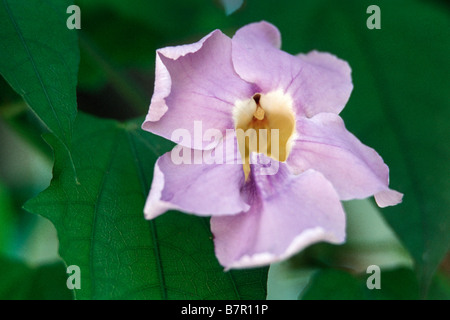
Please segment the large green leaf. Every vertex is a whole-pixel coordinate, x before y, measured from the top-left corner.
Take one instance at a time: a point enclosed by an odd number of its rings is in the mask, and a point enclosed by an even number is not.
[[[79,113],[76,123],[73,144],[73,161],[78,172],[79,184],[75,182],[67,156],[57,139],[50,135],[45,138],[55,151],[54,177],[49,188],[25,205],[28,210],[46,217],[54,223],[59,235],[61,255],[68,265],[78,265],[81,270],[81,289],[76,291],[76,298],[84,299],[264,299],[267,269],[224,272],[216,260],[208,220],[175,212],[168,213],[152,221],[143,220],[143,207],[150,185],[154,163],[158,155],[171,148],[171,143],[142,131],[139,126],[140,121],[123,124],[110,120],[102,120]]]
[[[69,30],[66,25],[66,20],[69,16],[66,12],[67,8],[74,1],[66,0],[33,1],[23,0],[1,0],[0,5],[0,72],[16,92],[21,95],[26,102],[47,127],[52,132],[68,146],[70,145],[73,122],[76,116],[76,88],[79,58],[79,54],[76,30]]]
[[[349,62],[352,69],[354,91],[342,114],[348,128],[365,143],[378,151],[390,168],[391,187],[405,193],[403,204],[381,210],[384,216],[414,259],[422,290],[424,294],[432,276],[450,244],[450,145],[447,141],[450,134],[450,105],[449,77],[450,35],[449,7],[440,2],[408,0],[384,1],[355,0],[349,1],[317,0],[304,0],[288,2],[277,2],[276,7],[272,1],[248,1],[247,8],[232,15],[240,24],[265,19],[279,27],[283,38],[283,48],[291,53],[306,52],[314,49],[330,52]],[[366,12],[369,5],[379,5],[381,12],[381,30],[371,30],[366,27],[366,20],[370,17]]]
[[[0,299],[5,300],[22,300],[26,299],[49,300],[68,300],[73,299],[73,293],[66,287],[66,270],[62,262],[55,263],[32,268],[23,263],[23,262],[0,256]]]

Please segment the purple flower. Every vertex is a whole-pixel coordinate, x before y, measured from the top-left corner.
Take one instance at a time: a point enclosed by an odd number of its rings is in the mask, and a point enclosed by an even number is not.
[[[232,40],[217,29],[194,44],[165,48],[157,50],[155,90],[143,128],[180,144],[175,149],[159,158],[155,166],[152,187],[144,210],[147,219],[153,219],[171,208],[202,216],[211,216],[211,227],[214,237],[216,255],[220,263],[228,269],[265,265],[291,256],[312,243],[323,241],[341,244],[345,239],[345,215],[340,201],[373,196],[380,207],[399,204],[403,194],[388,188],[388,168],[376,152],[363,144],[345,128],[343,121],[338,115],[348,100],[352,89],[351,70],[347,63],[330,54],[315,51],[294,56],[280,50],[280,34],[276,27],[266,22],[248,24],[237,31]],[[180,132],[192,136],[199,135],[199,123],[209,139],[182,138]],[[241,133],[257,135],[257,144],[252,144]],[[268,133],[266,141],[258,135],[263,132]],[[174,161],[174,154],[185,161]],[[222,161],[205,161],[214,158]]]

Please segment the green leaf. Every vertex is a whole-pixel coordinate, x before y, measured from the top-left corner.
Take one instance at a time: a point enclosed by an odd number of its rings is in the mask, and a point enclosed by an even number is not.
[[[0,253],[4,253],[9,243],[12,232],[13,218],[13,205],[10,198],[9,193],[5,186],[0,182]]]
[[[320,271],[319,267],[309,264],[302,259],[302,253],[288,260],[271,264],[269,269],[267,285],[267,300],[297,300],[308,286],[313,276]]]
[[[352,274],[345,271],[332,269],[324,269],[316,273],[313,277],[308,287],[301,298],[305,300],[315,300],[319,299],[334,300],[416,300],[420,299],[419,290],[419,285],[416,275],[411,269],[405,268],[399,268],[391,270],[383,270],[382,267],[379,280],[380,288],[369,289],[367,286],[367,281],[374,273],[368,273]],[[440,274],[434,277],[429,293],[429,298],[435,300],[448,300],[450,297],[450,287],[448,279]]]
[[[305,0],[296,2],[281,2],[274,5],[272,1],[248,1],[246,10],[234,14],[231,18],[240,17],[240,25],[253,21],[265,19],[279,27],[283,40],[283,49],[295,54],[315,49],[332,53],[349,62],[352,69],[354,91],[342,114],[348,129],[366,144],[378,151],[390,169],[390,181],[391,187],[405,194],[403,204],[381,210],[384,216],[414,259],[423,296],[436,269],[450,245],[450,178],[450,145],[447,141],[450,134],[448,122],[450,118],[449,64],[450,48],[450,24],[448,7],[437,1],[400,0],[395,1],[383,0],[372,1],[366,0],[338,1],[326,0]],[[371,16],[365,12],[369,5],[379,5],[381,12],[381,30],[371,30],[366,27],[366,20]],[[295,19],[288,18],[295,12]]]
[[[47,300],[74,300],[74,292],[67,288],[67,279],[68,275],[66,271],[66,268],[63,262],[56,262],[36,268],[30,299]]]
[[[450,116],[448,83],[449,66],[447,58],[450,54],[450,26],[447,12],[436,5],[413,1],[384,1],[379,4],[382,11],[384,24],[379,33],[366,29],[357,29],[356,24],[364,22],[365,17],[347,20],[354,22],[349,26],[360,32],[355,32],[358,44],[367,43],[359,49],[360,53],[353,56],[355,63],[349,62],[354,66],[355,82],[367,89],[356,91],[347,114],[349,123],[359,132],[366,142],[380,152],[391,170],[391,185],[405,194],[404,201],[400,206],[383,209],[384,216],[399,236],[414,259],[420,282],[422,298],[426,295],[427,288],[437,267],[450,246],[450,216],[447,211],[450,206],[450,181],[444,177],[450,175],[450,144],[438,143],[450,135],[450,131],[447,122]],[[358,16],[357,10],[364,8],[345,6],[349,16]],[[362,113],[367,112],[366,116],[362,116],[358,106],[365,106]],[[362,2],[359,6],[366,5],[370,2]]]
[[[81,270],[81,289],[75,292],[77,299],[264,299],[267,269],[224,272],[215,258],[212,237],[207,219],[176,212],[167,213],[151,221],[144,220],[143,208],[150,186],[154,163],[157,157],[173,146],[168,141],[140,130],[141,120],[123,124],[110,120],[102,120],[79,113],[75,126],[73,145],[73,160],[79,175],[79,184],[74,182],[73,175],[67,156],[57,139],[52,134],[45,138],[53,148],[55,155],[54,177],[49,188],[26,204],[26,209],[50,219],[57,229],[60,242],[60,254],[68,265],[78,265]]]
[[[70,145],[73,123],[76,116],[76,89],[79,58],[77,35],[76,30],[69,30],[66,25],[66,20],[69,16],[66,12],[67,8],[74,1],[64,0],[34,1],[19,0],[1,0],[0,5],[0,38],[2,39],[0,47],[0,72],[15,91],[21,95],[34,112],[48,128],[52,132],[68,146]]]
[[[304,300],[361,300],[365,298],[364,291],[363,282],[357,279],[347,272],[333,269],[325,269],[320,271],[313,276],[312,282],[301,298]]]
[[[73,293],[67,288],[66,283],[67,277],[66,270],[63,263],[59,262],[34,268],[32,268],[21,262],[4,257],[0,257],[0,300],[7,300],[69,300],[73,299]]]
[[[447,272],[446,276],[444,272],[440,273],[438,272],[434,280],[431,284],[430,289],[430,291],[428,295],[428,299],[433,300],[450,300],[450,281],[448,271]]]

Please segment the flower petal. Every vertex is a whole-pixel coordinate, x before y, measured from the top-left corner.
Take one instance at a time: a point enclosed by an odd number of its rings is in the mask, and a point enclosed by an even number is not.
[[[275,26],[263,21],[258,23],[250,24],[238,30],[233,38],[232,58],[235,69],[242,79],[255,84],[259,87],[262,93],[266,93],[275,90],[281,89],[290,95],[294,101],[294,107],[298,115],[305,115],[309,117],[321,112],[340,113],[348,100],[353,87],[351,77],[351,69],[347,63],[330,54],[313,51],[305,55],[294,56],[279,50],[280,42],[279,33]]]
[[[241,189],[245,179],[235,136],[227,135],[226,139],[222,140],[215,149],[203,151],[190,149],[185,147],[178,146],[158,159],[155,165],[154,176],[150,192],[144,210],[145,215],[147,219],[153,219],[168,210],[175,209],[202,216],[234,214],[248,210],[249,206],[241,195]],[[219,159],[222,157],[221,163],[214,163],[213,159]],[[180,163],[180,154],[185,161]]]
[[[375,150],[364,145],[352,134],[346,129],[343,120],[337,115],[329,113],[321,113],[309,119],[301,118],[297,120],[297,138],[294,143],[290,154],[287,163],[296,174],[309,169],[313,169],[322,173],[333,185],[342,200],[358,199],[376,195],[378,204],[382,206],[398,204],[401,200],[401,194],[389,189],[389,169]]]
[[[389,189],[378,192],[374,196],[375,200],[378,206],[382,208],[384,207],[391,206],[395,205],[401,202],[402,202],[403,194],[397,191]]]
[[[172,85],[170,73],[162,61],[160,55],[171,59],[175,60],[189,53],[194,53],[201,49],[206,40],[211,37],[212,33],[211,33],[206,36],[196,43],[163,48],[156,51],[155,80],[154,91],[146,121],[153,122],[160,120],[163,115],[167,112],[168,108],[165,102],[165,98],[169,96],[171,89],[171,85]],[[149,124],[144,123],[144,127],[148,126]]]
[[[334,243],[342,243],[345,239],[345,215],[338,196],[333,187],[320,173],[310,170],[298,176],[291,175],[283,169],[274,176],[259,176],[262,180],[255,182],[261,190],[266,190],[270,192],[256,196],[249,211],[234,216],[212,217],[211,222],[211,227],[214,237],[216,255],[221,263],[226,269],[252,267],[265,265],[288,258],[304,248],[316,242],[323,241]],[[273,193],[269,190],[278,190]]]
[[[223,133],[226,129],[233,128],[232,109],[236,101],[249,98],[253,95],[252,85],[241,79],[234,70],[231,59],[231,39],[218,30],[216,30],[196,43],[190,45],[164,48],[157,51],[155,88],[149,112],[143,125],[143,129],[173,140],[172,135],[176,129],[187,129],[190,133],[194,133],[194,121],[201,121],[204,130],[212,129],[220,129]],[[173,141],[188,147],[202,149],[206,148],[206,142],[196,146],[193,141]]]
[[[293,81],[289,91],[295,100],[301,101],[307,117],[311,117],[316,114],[323,112],[339,114],[345,106],[348,101],[353,89],[353,85],[351,75],[351,69],[348,63],[329,53],[312,51],[307,54],[301,54],[297,55],[305,64],[299,75],[298,81]]]

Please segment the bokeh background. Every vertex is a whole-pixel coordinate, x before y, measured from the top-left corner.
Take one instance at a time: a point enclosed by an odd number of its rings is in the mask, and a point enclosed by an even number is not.
[[[77,31],[79,37],[80,59],[77,94],[78,109],[91,115],[123,121],[138,118],[146,114],[153,90],[155,50],[162,47],[195,42],[214,29],[220,29],[231,37],[239,27],[248,23],[265,20],[277,26],[282,34],[282,49],[292,54],[314,50],[330,52],[347,61],[352,69],[354,90],[342,116],[348,129],[363,142],[378,151],[390,168],[391,187],[404,193],[404,203],[395,207],[378,210],[370,203],[346,205],[350,214],[362,216],[369,211],[380,218],[373,225],[367,224],[367,219],[352,220],[351,230],[356,243],[341,250],[332,246],[320,245],[309,249],[306,254],[269,272],[269,298],[352,299],[420,299],[450,299],[450,259],[448,253],[450,237],[450,7],[447,1],[391,0],[382,1],[348,0],[294,0],[290,1],[248,0],[235,12],[227,14],[221,1],[207,0],[128,1],[116,0],[79,0],[74,2],[81,8],[81,30]],[[65,288],[65,266],[58,254],[58,240],[56,230],[48,220],[22,209],[23,204],[48,186],[52,175],[53,152],[40,136],[45,130],[17,93],[13,91],[6,80],[0,77],[0,299],[72,299],[74,294]],[[365,271],[351,272],[350,266],[361,265],[360,258],[368,255],[373,263],[390,265],[385,277],[385,290],[375,293],[365,290]],[[370,15],[365,10],[373,3],[381,8],[381,29],[369,30],[365,24]],[[365,243],[358,242],[360,228],[381,235]]]

